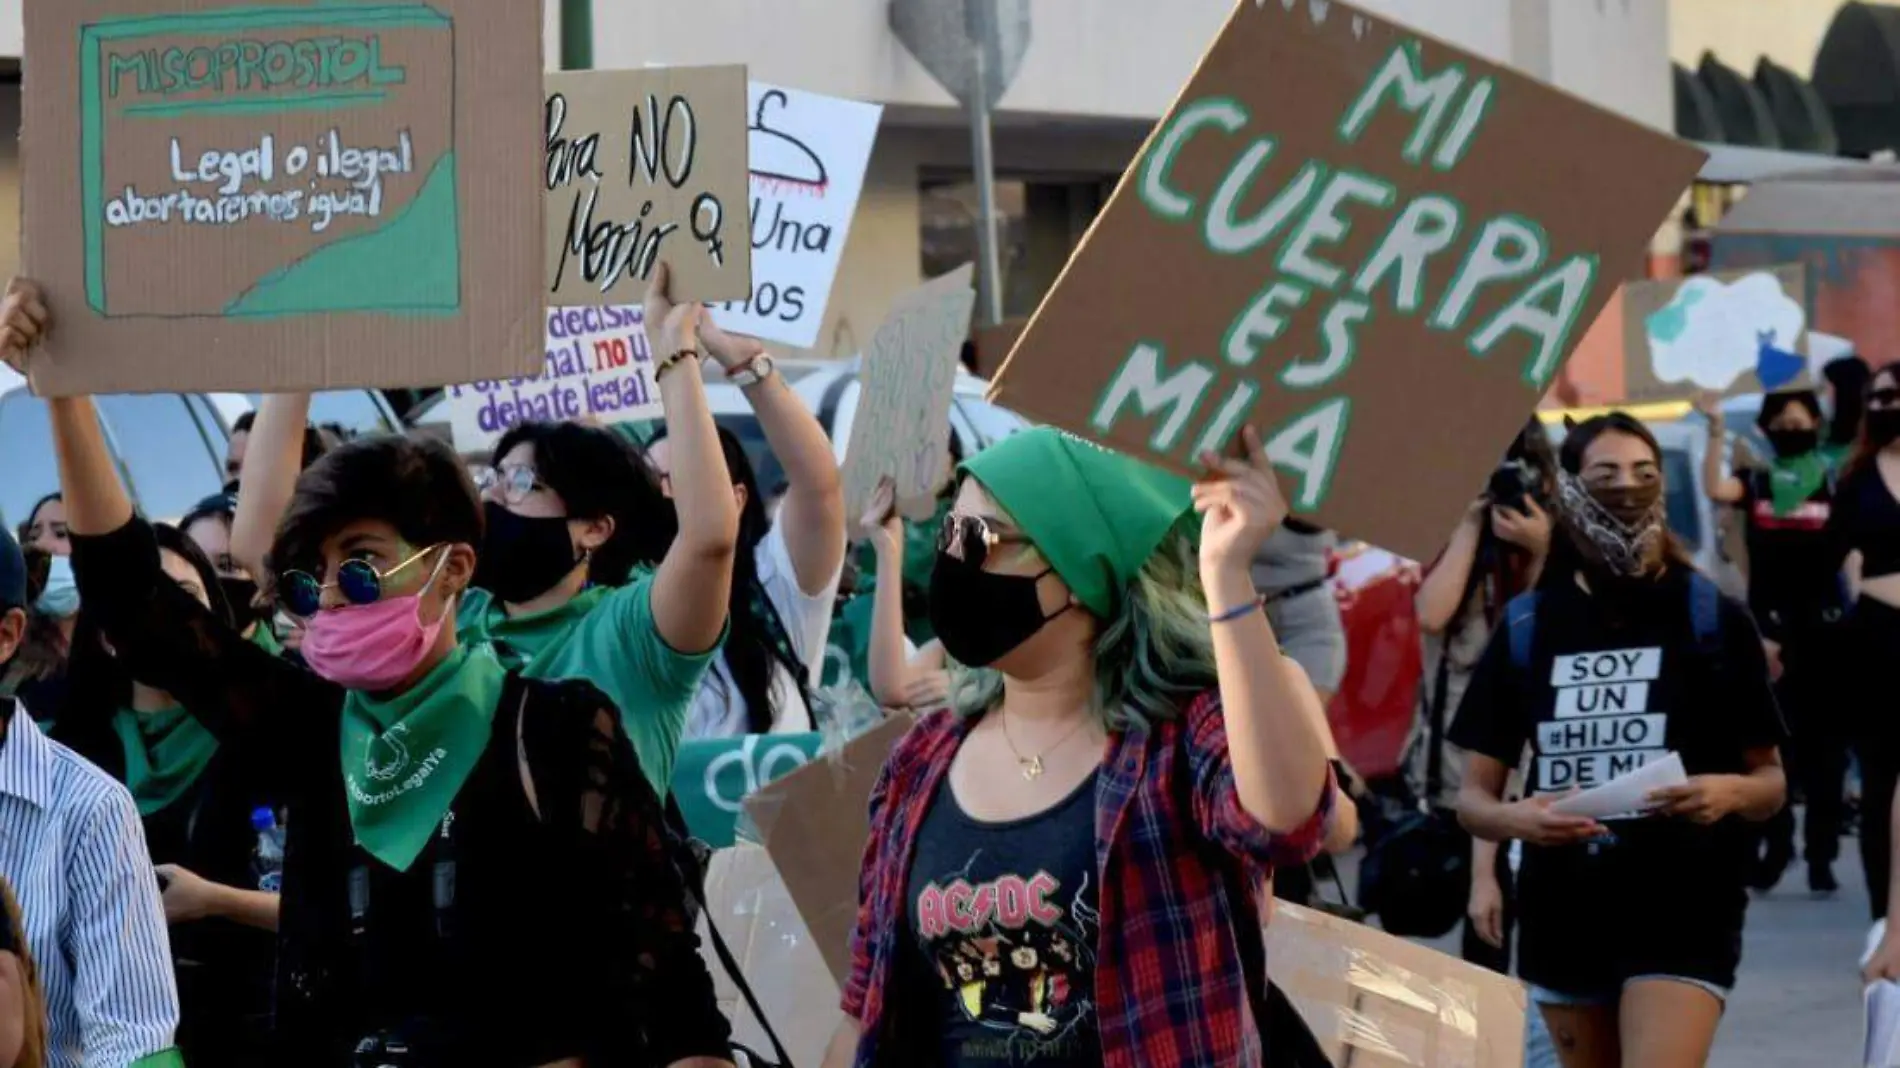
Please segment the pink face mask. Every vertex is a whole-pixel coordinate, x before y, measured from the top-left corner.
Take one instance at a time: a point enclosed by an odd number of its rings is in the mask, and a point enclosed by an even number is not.
[[[314,673],[346,689],[369,693],[382,693],[394,688],[413,673],[434,646],[448,614],[447,610],[431,625],[420,620],[420,600],[438,576],[448,556],[444,552],[425,586],[415,594],[383,598],[373,603],[321,610],[307,621],[300,652]]]

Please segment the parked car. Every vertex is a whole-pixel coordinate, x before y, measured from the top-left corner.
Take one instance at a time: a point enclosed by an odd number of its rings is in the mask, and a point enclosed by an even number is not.
[[[180,517],[226,483],[224,464],[230,428],[239,416],[255,407],[254,398],[239,393],[105,394],[95,399],[106,438],[135,506],[145,514],[160,519]],[[46,402],[30,393],[23,378],[0,365],[0,458],[5,474],[0,479],[0,521],[12,529],[25,520],[34,502],[59,487]],[[369,389],[318,394],[313,403],[313,418],[360,432],[392,429],[400,424],[379,393]]]
[[[965,458],[1030,425],[1018,414],[987,401],[988,382],[959,368],[954,384],[950,418],[951,434]],[[860,392],[858,362],[855,358],[807,375],[793,383],[793,389],[812,409],[832,440],[835,455],[841,463],[846,455]]]

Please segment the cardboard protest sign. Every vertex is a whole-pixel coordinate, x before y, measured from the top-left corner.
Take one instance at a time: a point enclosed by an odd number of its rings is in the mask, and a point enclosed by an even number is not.
[[[641,306],[547,308],[543,362],[533,375],[447,386],[445,406],[455,445],[462,453],[490,449],[512,426],[531,421],[631,422],[659,418],[663,415],[652,353],[644,330]]]
[[[886,760],[915,721],[908,714],[895,716],[836,750],[760,788],[742,803],[836,982],[842,987],[849,978],[849,936],[856,919],[858,871],[869,832],[868,800]]]
[[[860,393],[843,469],[846,514],[855,521],[868,506],[881,478],[893,477],[900,511],[911,519],[927,518],[934,508],[934,482],[941,476],[949,433],[949,413],[961,347],[967,336],[975,297],[971,287],[974,266],[967,264],[900,297],[874,337],[859,369]]]
[[[1330,1064],[1385,1068],[1520,1068],[1525,1062],[1526,991],[1523,983],[1369,926],[1277,900],[1265,930],[1268,974],[1306,1023]]]
[[[31,76],[24,100],[23,271],[44,284],[58,322],[32,372],[42,394],[426,385],[522,372],[532,366],[540,302],[533,255],[542,227],[534,157],[521,151],[539,129],[541,20],[533,5],[494,5],[481,0],[314,5],[268,0],[62,0],[31,5],[24,18]]]
[[[702,958],[712,978],[719,1009],[732,1023],[733,1041],[755,1051],[772,1051],[766,1028],[768,1024],[790,1054],[790,1064],[814,1066],[822,1062],[831,1037],[842,1020],[839,985],[830,975],[771,860],[759,846],[744,843],[714,852],[705,877],[705,909],[699,920]],[[709,923],[716,923],[767,1019],[763,1024],[753,1014],[711,943]]]
[[[746,299],[712,306],[713,317],[724,329],[804,348],[815,346],[861,190],[883,107],[755,82],[750,84],[748,139],[751,196],[749,246],[752,253],[752,290]]]
[[[742,65],[547,73],[544,123],[546,211],[546,295],[549,305],[625,304],[641,300],[655,265],[663,259],[672,267],[674,299],[709,301],[747,298],[750,294],[751,247],[744,217],[747,187],[746,76]]]
[[[1749,271],[1721,272],[1680,279],[1635,282],[1624,286],[1625,395],[1631,401],[1683,399],[1704,391],[1727,395],[1803,388],[1813,384],[1807,353],[1806,268],[1798,264]]]
[[[692,834],[708,845],[717,849],[732,845],[743,800],[764,785],[809,762],[822,748],[823,737],[819,732],[787,735],[746,735],[738,737],[689,740],[682,743],[674,767],[672,789]]]
[[[1702,152],[1467,53],[1340,4],[1268,0],[1240,4],[1028,326],[993,388],[993,399],[1019,412],[1183,473],[1197,471],[1200,451],[1231,449],[1243,425],[1259,427],[1297,515],[1415,558],[1429,560],[1613,290],[1621,263],[1634,263],[1701,163]]]

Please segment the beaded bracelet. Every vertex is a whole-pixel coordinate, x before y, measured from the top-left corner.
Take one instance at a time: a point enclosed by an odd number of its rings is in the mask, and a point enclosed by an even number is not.
[[[657,384],[664,375],[689,358],[696,359],[699,355],[695,349],[683,348],[659,361],[654,370],[654,380]]]

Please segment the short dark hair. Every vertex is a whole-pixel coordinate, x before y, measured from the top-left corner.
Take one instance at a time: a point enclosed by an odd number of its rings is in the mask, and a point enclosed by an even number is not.
[[[197,523],[207,519],[218,519],[223,521],[228,528],[234,521],[236,505],[235,495],[230,493],[220,493],[206,498],[197,503],[179,522],[178,529],[187,532]]]
[[[1770,423],[1789,407],[1796,406],[1804,408],[1817,423],[1822,419],[1823,413],[1818,395],[1811,389],[1798,389],[1789,391],[1771,392],[1763,396],[1756,422],[1758,428],[1766,432]]]
[[[311,425],[306,425],[304,432],[301,459],[301,467],[307,469],[330,449],[318,427]],[[232,423],[230,434],[234,436],[239,433],[249,433],[253,431],[256,417],[255,410],[242,413]]]
[[[607,543],[594,551],[590,560],[589,579],[597,584],[624,585],[636,565],[656,563],[663,558],[678,531],[675,515],[646,459],[624,435],[603,428],[564,422],[529,422],[514,426],[501,438],[492,454],[496,463],[523,443],[531,448],[538,479],[562,498],[569,518],[593,520],[612,517],[616,528]]]
[[[323,541],[353,521],[371,519],[389,522],[406,542],[417,548],[440,544],[480,545],[484,525],[478,496],[464,464],[448,445],[427,436],[383,435],[359,439],[326,454],[302,474],[270,552],[270,569],[313,568],[319,561]]]

